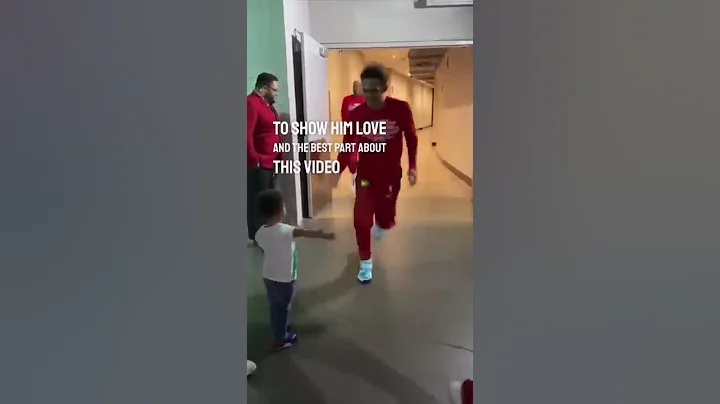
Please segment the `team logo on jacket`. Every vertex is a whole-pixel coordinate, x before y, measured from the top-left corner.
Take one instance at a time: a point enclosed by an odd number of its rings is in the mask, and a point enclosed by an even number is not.
[[[389,136],[393,137],[399,132],[399,128],[396,122],[391,120],[386,120],[386,134]]]
[[[377,120],[372,122],[385,122],[385,134],[374,134],[366,137],[367,141],[378,142],[385,142],[390,140],[394,138],[400,131],[399,127],[395,121],[382,119],[384,120]]]
[[[353,103],[348,106],[348,110],[351,111],[358,107],[359,106],[363,104],[359,103]]]

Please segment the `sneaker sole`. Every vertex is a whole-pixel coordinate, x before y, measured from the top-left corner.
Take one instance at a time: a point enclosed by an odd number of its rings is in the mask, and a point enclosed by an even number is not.
[[[297,337],[296,335],[295,338],[286,342],[281,346],[273,348],[277,352],[282,351],[293,347],[297,345],[299,341]]]
[[[277,347],[273,348],[274,352],[279,352],[284,351],[288,349],[292,348],[296,345],[288,343],[280,347]]]

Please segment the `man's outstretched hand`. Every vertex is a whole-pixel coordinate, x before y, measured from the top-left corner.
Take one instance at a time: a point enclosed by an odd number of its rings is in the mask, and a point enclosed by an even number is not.
[[[417,182],[417,170],[415,169],[410,169],[407,174],[409,182],[411,186],[415,186]]]

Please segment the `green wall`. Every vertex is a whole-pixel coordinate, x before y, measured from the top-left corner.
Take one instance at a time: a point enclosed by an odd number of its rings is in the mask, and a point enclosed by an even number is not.
[[[257,75],[262,72],[269,72],[279,77],[281,90],[277,105],[278,111],[287,112],[289,100],[287,90],[287,71],[284,32],[284,20],[282,0],[248,0],[247,7],[247,93],[252,91]],[[267,349],[267,336],[271,332],[268,320],[268,312],[266,300],[261,280],[256,272],[252,271],[248,273],[247,285],[248,305],[247,310],[248,316],[247,331],[248,341],[248,355],[250,360],[258,360],[257,355]],[[246,265],[250,268],[259,268],[262,264],[250,256]]]
[[[283,0],[247,0],[247,89],[248,93],[252,91],[256,77],[262,72],[272,73],[280,79],[280,96],[276,106],[279,112],[287,112],[289,103],[287,81],[287,71],[283,4]]]

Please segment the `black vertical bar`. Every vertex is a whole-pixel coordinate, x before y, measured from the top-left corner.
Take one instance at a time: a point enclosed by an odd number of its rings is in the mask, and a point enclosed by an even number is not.
[[[293,56],[294,88],[296,104],[296,115],[298,123],[306,120],[305,114],[304,97],[303,67],[302,52],[302,45],[297,36],[292,35]],[[302,169],[300,175],[301,206],[303,218],[310,218],[308,174]],[[299,152],[299,160],[303,165],[307,158],[307,152]],[[298,143],[305,143],[306,139],[304,134],[298,134]]]

